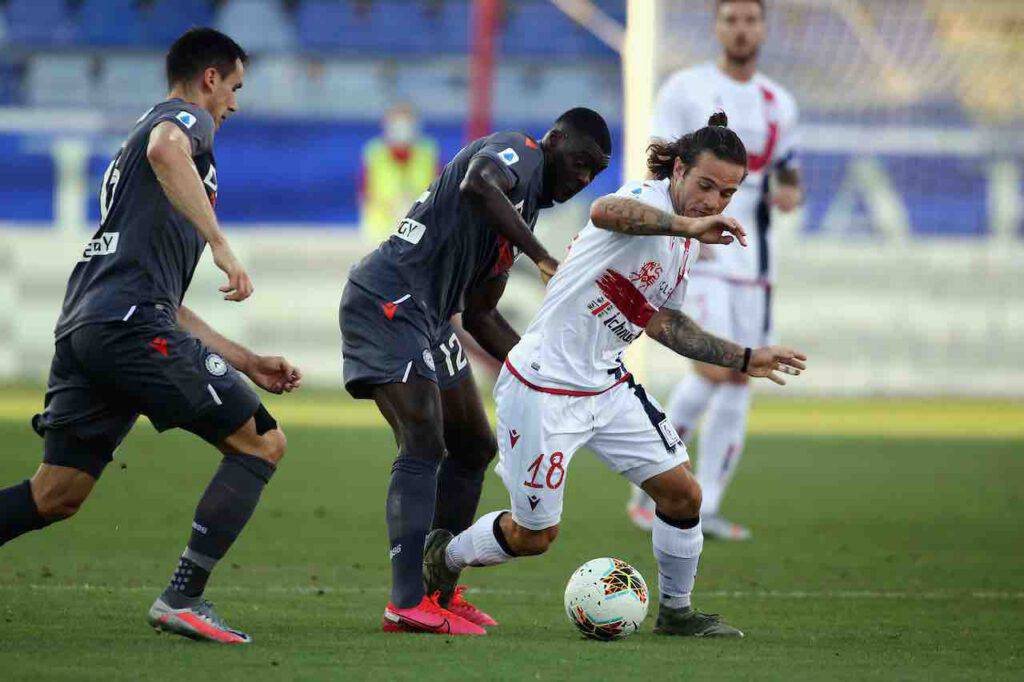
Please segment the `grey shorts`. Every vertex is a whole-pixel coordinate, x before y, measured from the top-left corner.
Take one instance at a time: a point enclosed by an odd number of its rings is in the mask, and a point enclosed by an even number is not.
[[[343,378],[346,389],[354,398],[371,398],[375,386],[392,383],[405,383],[415,374],[435,382],[443,390],[457,385],[471,374],[468,360],[452,324],[448,320],[432,329],[426,313],[412,295],[405,294],[393,300],[382,297],[349,280],[343,292],[339,314],[342,339]]]
[[[159,431],[181,427],[216,445],[240,428],[262,408],[259,397],[241,375],[222,358],[178,326],[168,314],[149,306],[139,308],[129,321],[92,324],[78,328],[56,342],[43,412],[33,418],[33,428],[46,439],[44,462],[74,467],[98,476],[140,414],[147,416]]]

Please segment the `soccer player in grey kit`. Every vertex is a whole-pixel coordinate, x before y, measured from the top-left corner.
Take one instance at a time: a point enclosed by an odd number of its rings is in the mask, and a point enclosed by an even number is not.
[[[486,467],[498,449],[466,359],[449,318],[461,312],[464,329],[491,355],[501,362],[520,338],[496,310],[516,253],[523,252],[537,264],[546,282],[558,265],[532,233],[539,211],[572,198],[607,166],[611,148],[609,129],[599,113],[580,107],[563,114],[540,141],[518,132],[501,132],[472,142],[462,149],[398,224],[395,233],[351,270],[340,309],[345,386],[355,398],[372,398],[394,431],[398,448],[387,496],[386,512],[392,569],[392,594],[384,612],[383,629],[461,635],[486,634],[482,626],[497,624],[465,599],[460,589],[436,596],[423,593],[422,558],[473,523]]]
[[[229,279],[220,289],[228,301],[243,301],[253,293],[252,282],[221,231],[215,213],[217,177],[212,145],[215,132],[238,107],[236,92],[242,85],[247,54],[228,36],[206,27],[185,32],[171,47],[165,59],[170,96],[141,116],[109,165],[100,188],[100,226],[72,272],[55,333],[55,348],[43,413],[33,418],[33,426],[43,439],[43,462],[31,479],[0,491],[0,544],[73,515],[84,502],[139,414],[145,414],[159,431],[179,427],[200,436],[223,453],[222,462],[198,503],[188,543],[168,586],[151,606],[147,619],[156,629],[221,643],[249,643],[249,636],[226,625],[202,594],[211,571],[243,529],[285,451],[285,436],[241,374],[271,393],[291,392],[301,384],[301,373],[281,357],[260,356],[217,333],[181,303],[204,248],[209,243],[215,264]]]

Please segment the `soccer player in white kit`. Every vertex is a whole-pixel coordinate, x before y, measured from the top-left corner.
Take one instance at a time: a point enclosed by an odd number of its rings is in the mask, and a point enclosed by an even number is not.
[[[805,367],[802,353],[778,346],[749,349],[706,333],[682,312],[688,272],[702,242],[712,244],[745,243],[745,232],[734,219],[719,216],[745,177],[747,156],[741,141],[726,125],[725,114],[712,116],[711,125],[670,143],[650,146],[647,165],[656,179],[630,183],[593,203],[590,222],[572,243],[570,253],[548,285],[543,305],[520,341],[508,355],[495,388],[499,458],[497,470],[511,496],[511,509],[487,513],[455,538],[441,528],[428,536],[423,569],[428,592],[452,592],[463,567],[502,564],[516,557],[543,554],[558,534],[570,461],[578,449],[587,445],[613,470],[645,490],[657,501],[652,541],[658,565],[661,599],[656,631],[672,635],[737,637],[743,634],[716,616],[692,610],[690,599],[703,542],[700,520],[701,489],[688,470],[686,449],[659,406],[631,376],[622,363],[622,352],[643,332],[684,356],[784,383],[778,372],[796,375]]]
[[[713,247],[703,250],[699,261],[694,263],[684,311],[705,329],[749,347],[769,343],[772,335],[771,303],[774,262],[769,222],[772,204],[784,212],[796,209],[802,201],[801,179],[795,162],[797,107],[791,94],[756,70],[758,54],[765,35],[763,0],[717,0],[716,5],[716,35],[724,50],[717,64],[709,62],[677,72],[664,83],[656,99],[652,127],[653,139],[673,140],[701,125],[713,111],[723,110],[748,151],[748,174],[725,212],[751,231],[751,248]],[[671,422],[688,445],[703,415],[695,473],[703,491],[702,520],[706,536],[731,540],[748,540],[751,531],[719,516],[720,505],[743,452],[750,399],[748,377],[731,369],[698,362],[672,393],[667,411]],[[636,487],[628,508],[630,517],[640,528],[651,529],[655,502]]]

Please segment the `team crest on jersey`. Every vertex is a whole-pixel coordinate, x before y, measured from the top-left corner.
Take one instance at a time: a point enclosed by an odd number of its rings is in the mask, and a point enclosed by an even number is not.
[[[197,120],[195,116],[187,111],[181,111],[174,117],[186,126],[186,128],[190,129],[193,127]]]
[[[499,153],[499,156],[505,164],[511,166],[519,161],[519,157],[517,153],[513,148],[509,147]]]
[[[225,375],[227,372],[227,364],[221,356],[215,353],[211,353],[206,356],[205,362],[205,366],[207,370],[211,375],[219,377]]]
[[[425,364],[431,371],[435,371],[435,365],[432,353],[429,349],[425,349],[422,354],[423,360]]]
[[[645,292],[648,288],[657,282],[662,273],[662,265],[656,261],[648,261],[637,270],[630,275],[629,280],[635,283],[638,289]]]

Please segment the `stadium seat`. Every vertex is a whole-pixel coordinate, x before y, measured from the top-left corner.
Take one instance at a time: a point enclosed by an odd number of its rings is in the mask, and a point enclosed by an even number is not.
[[[305,65],[303,59],[290,55],[255,55],[248,67],[243,90],[239,92],[240,109],[277,114],[295,114],[305,109],[307,93],[310,89]]]
[[[144,43],[143,27],[136,0],[83,0],[78,14],[82,43],[99,46],[138,46]]]
[[[579,106],[587,106],[599,112],[610,122],[618,120],[620,115],[621,85],[617,66],[592,65],[544,66],[533,63],[512,63],[500,65],[495,83],[494,108],[502,118],[550,123],[556,117],[568,109]]]
[[[213,16],[213,6],[211,0],[155,0],[151,5],[143,6],[140,13],[142,19],[144,40],[147,44],[155,47],[166,48],[183,32],[192,26],[208,26],[212,24]]]
[[[383,76],[381,63],[372,61],[328,60],[323,64],[322,72],[310,95],[310,107],[318,114],[327,114],[348,118],[356,118],[366,120],[377,120],[382,116],[388,104],[388,97]]]
[[[28,63],[25,84],[25,95],[26,103],[32,106],[72,106],[79,107],[90,104],[92,95],[92,82],[93,58],[87,55],[71,54],[48,54],[42,53],[32,57]]]
[[[7,42],[8,38],[8,33],[6,16],[0,11],[0,47],[4,46]]]
[[[461,119],[465,116],[468,104],[468,70],[465,58],[449,58],[424,61],[412,61],[398,64],[396,72],[395,94],[397,98],[411,102],[424,117],[439,119]]]
[[[504,21],[500,29],[500,45],[502,53],[514,55],[562,55],[614,57],[615,53],[547,0],[523,0],[507,5]]]
[[[136,109],[140,115],[150,106],[162,100],[168,94],[165,82],[163,57],[156,54],[145,55],[113,55],[105,58],[100,70],[96,93],[96,105],[103,107],[125,109],[132,114]]]
[[[231,36],[245,49],[250,52],[291,50],[296,48],[297,41],[294,23],[291,14],[285,10],[284,6],[280,0],[230,0],[220,7],[215,19],[217,28]]]
[[[468,45],[469,4],[464,0],[447,0],[437,4],[407,0],[376,0],[366,5],[347,0],[306,0],[298,7],[296,21],[302,45],[313,49],[352,53],[374,50],[390,53],[436,53],[464,52]]]
[[[66,0],[9,0],[6,9],[9,43],[33,47],[44,47],[68,45],[74,42],[78,36],[78,26]]]

